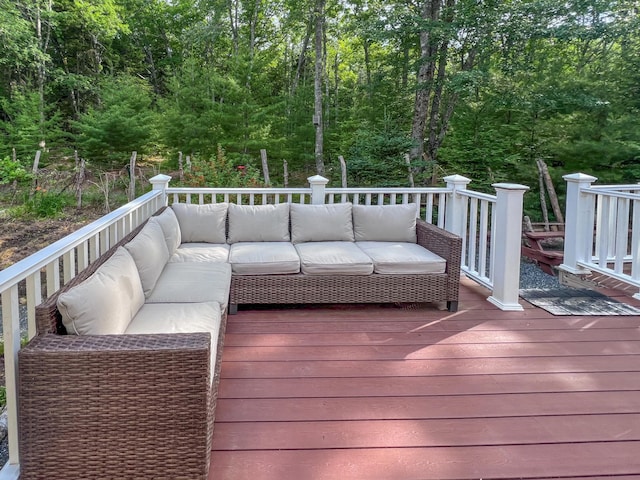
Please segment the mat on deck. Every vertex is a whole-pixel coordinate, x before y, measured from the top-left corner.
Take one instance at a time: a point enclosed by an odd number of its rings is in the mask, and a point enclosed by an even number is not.
[[[592,316],[615,315],[640,315],[639,309],[610,298],[596,291],[585,289],[562,288],[554,289],[531,289],[520,289],[520,296],[530,303],[549,312],[554,315],[569,315]]]

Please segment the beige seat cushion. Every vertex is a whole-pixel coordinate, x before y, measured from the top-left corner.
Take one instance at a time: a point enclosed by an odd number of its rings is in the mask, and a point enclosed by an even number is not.
[[[174,203],[171,207],[174,211],[179,223],[181,232],[181,239],[183,243],[198,242],[217,243],[215,244],[226,243],[226,220],[228,203],[198,205],[194,204]]]
[[[228,212],[228,223],[229,229],[227,242],[231,244],[241,242],[290,242],[289,223],[289,203],[272,205],[242,205],[230,204]]]
[[[225,244],[197,243],[182,243],[169,259],[169,263],[182,262],[207,262],[220,263],[228,261],[229,253],[229,245]]]
[[[180,303],[215,302],[220,303],[222,311],[225,311],[228,302],[231,278],[231,266],[227,263],[209,263],[182,262],[178,263],[167,263],[154,289],[146,299],[146,303]]]
[[[132,257],[123,247],[119,247],[114,254],[87,279],[59,296],[57,303],[58,309],[61,313],[64,326],[69,334],[88,335],[121,334],[126,330],[133,316],[137,313],[144,303],[144,294],[136,265]]]
[[[145,296],[149,295],[155,286],[156,282],[169,258],[169,254],[162,229],[157,222],[148,222],[138,234],[129,242],[124,246],[130,254],[137,266]]]
[[[311,205],[295,204],[291,204],[291,237],[294,244],[299,243],[329,241],[354,241],[352,214],[352,203],[345,203],[343,204]]]
[[[210,363],[212,372],[210,380],[212,382],[217,352],[217,346],[222,317],[220,307],[216,302],[205,302],[201,303],[171,303],[145,304],[131,321],[124,334],[162,334],[207,332],[211,334],[211,350]]]
[[[300,260],[297,252],[294,246],[288,242],[244,242],[231,245],[229,260],[235,274],[244,275],[288,274],[299,273],[300,269]]]
[[[299,255],[301,263],[301,269],[302,273],[312,275],[368,275],[373,273],[373,262],[365,253],[352,242],[310,242],[294,245]]]
[[[387,205],[353,205],[353,220],[355,241],[405,242],[416,243],[416,220],[418,213],[417,206],[414,202],[409,204]]]
[[[387,242],[356,242],[356,245],[360,248],[372,259],[374,266],[374,272],[381,274],[419,274],[444,273],[446,269],[446,260],[421,246],[415,243]]]
[[[157,222],[160,226],[163,232],[170,256],[178,248],[181,243],[181,236],[180,227],[176,216],[174,212],[171,208],[166,208],[161,214],[150,218],[148,222]]]

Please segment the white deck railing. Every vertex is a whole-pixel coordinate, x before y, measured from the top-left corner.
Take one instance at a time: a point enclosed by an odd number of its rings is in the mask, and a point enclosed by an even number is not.
[[[565,176],[567,184],[566,217],[564,259],[560,269],[575,274],[585,274],[594,271],[640,288],[640,185],[593,185],[597,178],[579,173]]]
[[[199,204],[225,202],[243,203],[252,205],[289,202],[321,204],[326,203],[383,204],[416,203],[419,217],[461,236],[464,242],[462,268],[465,274],[492,290],[488,300],[505,310],[519,310],[518,293],[522,207],[522,195],[527,188],[520,185],[496,184],[496,196],[466,190],[470,180],[460,176],[446,177],[447,187],[438,188],[326,188],[328,180],[318,176],[309,178],[310,188],[169,188],[170,176],[159,175],[151,179],[153,190],[50,246],[0,272],[0,294],[3,318],[9,441],[9,461],[0,472],[0,480],[18,478],[19,472],[17,409],[17,354],[20,348],[21,297],[25,297],[29,339],[35,334],[35,306],[72,279],[75,275],[167,203],[182,202]]]
[[[156,189],[125,205],[107,215],[0,272],[0,295],[2,307],[2,314],[4,345],[6,397],[9,460],[0,472],[0,479],[18,478],[19,472],[18,428],[17,423],[17,355],[20,348],[22,335],[20,321],[26,309],[27,323],[27,337],[31,338],[36,334],[35,307],[91,263],[103,253],[143,222],[165,203],[165,198],[161,189]],[[155,178],[154,189],[159,185],[164,186],[166,180]],[[21,309],[21,297],[25,303]]]
[[[520,311],[522,307],[519,302],[520,251],[522,231],[523,195],[529,188],[523,185],[499,183],[492,186],[496,189],[496,195],[490,195],[468,190],[469,179],[455,175],[445,178],[449,192],[449,201],[445,216],[445,229],[461,236],[463,240],[462,259],[462,271],[470,278],[492,290],[492,295],[487,299],[503,310]]]

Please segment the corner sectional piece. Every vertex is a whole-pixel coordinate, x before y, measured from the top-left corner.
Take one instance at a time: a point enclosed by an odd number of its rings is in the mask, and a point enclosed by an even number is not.
[[[114,478],[127,479],[184,478],[205,480],[208,473],[217,389],[227,313],[235,313],[239,304],[272,304],[446,302],[451,312],[457,309],[462,241],[459,237],[418,219],[418,205],[364,206],[347,203],[326,205],[283,204],[254,206],[227,204],[195,205],[178,203],[163,209],[115,245],[35,309],[38,333],[19,353],[19,373],[21,476],[23,480],[58,478]]]

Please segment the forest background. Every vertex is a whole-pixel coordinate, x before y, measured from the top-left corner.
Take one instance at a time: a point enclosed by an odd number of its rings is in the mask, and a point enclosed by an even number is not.
[[[563,191],[562,175],[579,171],[596,176],[603,182],[638,182],[640,171],[640,1],[631,0],[0,0],[0,184],[28,183],[35,152],[41,150],[40,166],[75,173],[82,159],[95,180],[103,173],[124,168],[135,150],[140,164],[152,159],[157,170],[176,171],[179,154],[188,155],[197,174],[190,179],[211,186],[260,183],[260,149],[268,151],[272,185],[284,184],[283,161],[287,161],[291,186],[303,183],[309,174],[323,173],[339,185],[341,155],[346,160],[350,187],[408,185],[408,166],[417,185],[437,184],[445,174],[459,173],[473,179],[473,189],[491,191],[490,184],[503,181],[522,183],[538,191],[538,159],[547,163],[557,188]],[[535,219],[540,217],[538,195],[527,195],[525,209]]]

